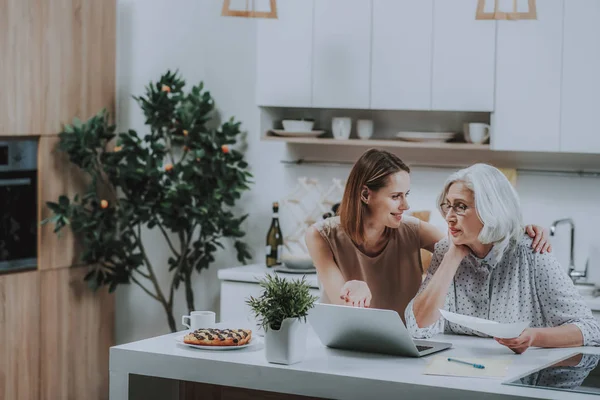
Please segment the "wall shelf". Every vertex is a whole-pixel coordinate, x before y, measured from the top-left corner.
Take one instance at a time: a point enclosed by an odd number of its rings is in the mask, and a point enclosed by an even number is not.
[[[487,163],[498,167],[519,169],[531,171],[566,172],[580,176],[590,176],[597,177],[600,172],[600,153],[592,153],[533,151],[510,151],[493,149],[495,139],[492,135],[492,144],[479,145],[461,142],[463,123],[474,122],[490,123],[490,113],[460,112],[436,112],[389,110],[322,109],[310,108],[259,107],[260,117],[259,133],[261,132],[260,141],[269,146],[284,146],[284,155],[281,161],[287,164],[299,164],[324,163],[346,165],[352,165],[368,148],[378,148],[385,149],[397,155],[410,166],[453,168],[461,168],[477,163]],[[315,122],[313,129],[326,131],[321,137],[287,137],[274,135],[270,130],[282,128],[282,120],[288,118],[312,118]],[[457,132],[457,138],[452,142],[409,142],[395,139],[395,134],[401,131],[442,132]],[[344,140],[332,138],[331,130],[332,119],[337,116],[351,117],[353,124],[350,138]],[[374,121],[375,131],[375,139],[363,140],[356,137],[356,121],[360,119],[370,119]]]
[[[353,164],[368,148],[380,148],[385,149],[397,155],[410,166],[454,168],[461,168],[476,163],[488,163],[497,167],[512,168],[534,171],[561,172],[567,172],[581,176],[589,176],[598,177],[600,173],[600,154],[500,151],[492,150],[489,144],[479,145],[459,142],[435,143],[420,143],[389,139],[385,140],[335,139],[330,137],[320,138],[281,137],[275,136],[262,136],[261,141],[271,144],[281,144],[286,146],[286,155],[282,161],[287,164]]]
[[[454,150],[490,150],[489,144],[473,144],[461,142],[410,142],[392,139],[370,139],[366,140],[356,139],[350,139],[318,138],[286,137],[274,136],[262,136],[261,140],[268,141],[275,141],[293,144],[320,145],[347,146],[354,146],[367,148],[374,147],[400,148]]]

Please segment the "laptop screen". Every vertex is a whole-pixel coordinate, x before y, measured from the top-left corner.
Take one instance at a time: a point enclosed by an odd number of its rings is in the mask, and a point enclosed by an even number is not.
[[[567,358],[557,362],[547,367],[539,369],[513,381],[503,383],[509,385],[531,387],[554,390],[600,395],[600,366],[598,365],[600,360],[600,355],[577,353]]]

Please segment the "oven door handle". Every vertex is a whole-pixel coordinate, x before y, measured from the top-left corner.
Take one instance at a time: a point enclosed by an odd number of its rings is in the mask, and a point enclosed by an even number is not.
[[[0,187],[9,186],[21,186],[30,185],[31,183],[31,179],[29,178],[18,178],[16,179],[0,179]]]

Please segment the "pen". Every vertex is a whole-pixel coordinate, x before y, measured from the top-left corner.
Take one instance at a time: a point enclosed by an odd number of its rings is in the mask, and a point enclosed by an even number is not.
[[[448,358],[448,361],[451,362],[455,362],[473,366],[474,368],[483,369],[485,368],[485,366],[480,364],[472,363],[456,359],[452,358]]]

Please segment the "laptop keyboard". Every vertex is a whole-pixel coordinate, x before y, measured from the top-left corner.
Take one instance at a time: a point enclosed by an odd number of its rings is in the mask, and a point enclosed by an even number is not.
[[[420,352],[433,348],[432,346],[420,346],[418,345],[416,346],[418,351]]]

